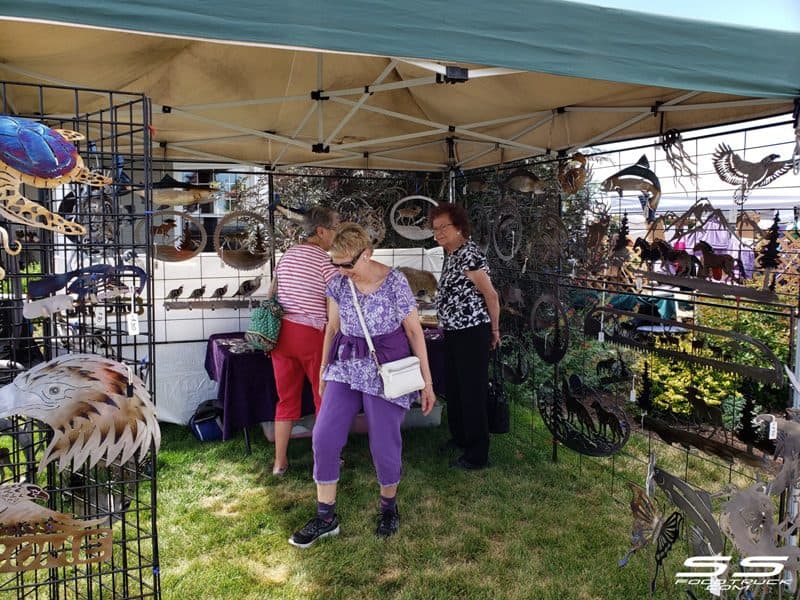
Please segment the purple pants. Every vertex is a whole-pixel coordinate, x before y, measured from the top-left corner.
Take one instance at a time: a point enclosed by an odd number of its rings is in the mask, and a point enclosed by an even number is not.
[[[341,450],[345,446],[352,423],[357,414],[363,409],[367,420],[369,443],[378,481],[381,486],[391,486],[399,483],[402,471],[402,440],[400,427],[405,415],[405,409],[380,397],[354,390],[344,383],[328,381],[325,388],[321,407],[313,430],[312,441],[314,460],[314,481],[318,484],[336,483],[339,479]]]

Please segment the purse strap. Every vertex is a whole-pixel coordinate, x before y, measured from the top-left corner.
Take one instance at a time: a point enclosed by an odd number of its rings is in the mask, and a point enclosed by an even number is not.
[[[283,259],[283,255],[276,265],[272,273],[272,279],[270,287],[267,294],[267,299],[273,299],[276,297],[278,285],[278,281],[277,270]]]
[[[365,322],[357,295],[355,286],[352,279],[348,278],[348,282],[350,287],[354,303],[354,306],[368,346],[372,357],[380,370],[381,366],[377,359],[377,357],[373,342]]]

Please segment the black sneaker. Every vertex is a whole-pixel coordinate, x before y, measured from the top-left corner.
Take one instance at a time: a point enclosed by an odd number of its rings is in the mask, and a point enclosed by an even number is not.
[[[378,519],[376,531],[376,535],[383,538],[387,538],[395,534],[399,528],[399,512],[396,510],[387,510],[381,513]]]
[[[304,548],[308,548],[316,541],[321,538],[329,536],[334,536],[339,534],[339,524],[338,519],[335,515],[333,520],[328,522],[318,517],[309,520],[304,527],[297,531],[289,538],[288,542],[295,547]]]

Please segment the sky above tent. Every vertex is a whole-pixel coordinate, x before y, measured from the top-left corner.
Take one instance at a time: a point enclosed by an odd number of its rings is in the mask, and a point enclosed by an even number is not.
[[[768,0],[757,2],[750,0],[737,0],[705,2],[694,0],[673,0],[657,3],[645,3],[640,0],[586,0],[579,2],[571,0],[579,4],[591,4],[597,6],[671,16],[677,18],[717,23],[723,21],[730,25],[736,25],[748,28],[759,28],[793,32],[800,31],[800,2],[796,0]]]

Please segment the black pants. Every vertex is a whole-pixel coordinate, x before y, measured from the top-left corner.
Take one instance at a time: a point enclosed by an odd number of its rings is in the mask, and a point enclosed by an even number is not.
[[[448,423],[452,437],[458,445],[464,449],[463,456],[468,461],[477,465],[484,465],[488,462],[489,437],[487,413],[488,368],[491,336],[491,325],[488,323],[461,330],[445,330],[444,335],[446,392]]]

